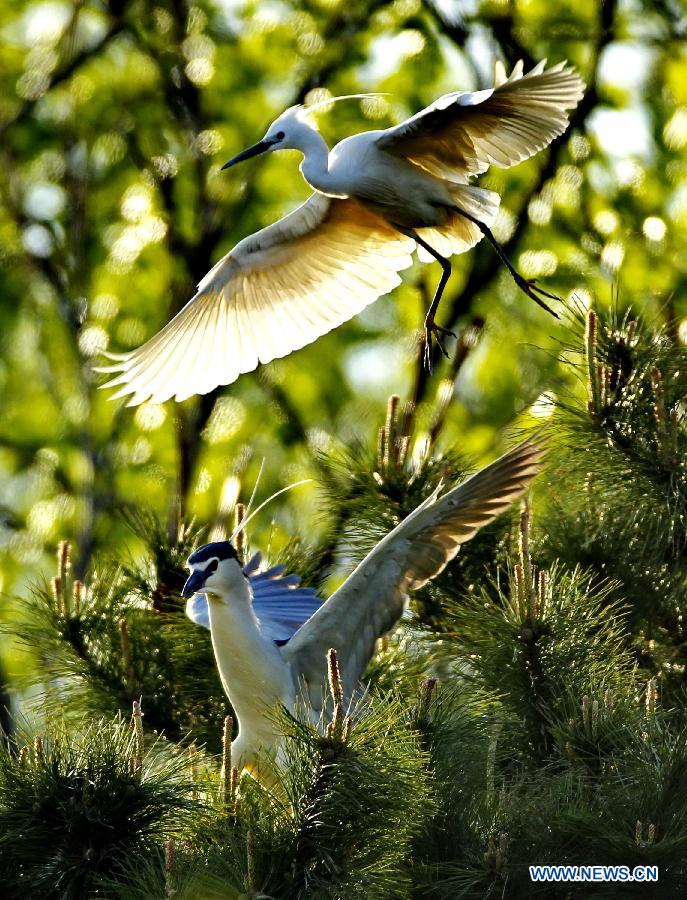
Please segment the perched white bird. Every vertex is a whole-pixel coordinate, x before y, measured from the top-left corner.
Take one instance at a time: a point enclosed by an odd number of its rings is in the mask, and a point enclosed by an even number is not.
[[[280,704],[294,714],[304,698],[316,724],[322,711],[328,649],[336,648],[348,702],[360,688],[360,680],[372,656],[376,640],[396,626],[405,608],[408,594],[437,576],[476,532],[505,510],[523,492],[538,471],[543,450],[536,442],[527,441],[441,496],[441,485],[371,551],[333,595],[321,605],[312,591],[300,589],[294,579],[280,579],[281,568],[256,575],[257,557],[243,569],[229,540],[200,546],[188,559],[190,574],[183,590],[189,617],[209,628],[221,681],[238,720],[239,733],[232,746],[232,763],[268,783],[272,780],[269,759],[282,763],[279,753],[281,739],[271,712]]]
[[[109,357],[117,361],[99,370],[119,374],[102,387],[121,386],[115,397],[131,395],[129,405],[206,393],[271,360],[290,354],[347,320],[401,282],[398,272],[410,266],[415,248],[423,260],[437,259],[442,266],[442,276],[424,322],[427,361],[432,338],[447,332],[435,323],[436,310],[452,268],[448,256],[465,252],[486,235],[521,289],[547,310],[542,296],[556,298],[517,273],[490,231],[500,203],[499,194],[467,184],[469,177],[483,172],[491,165],[507,169],[539,152],[568,127],[569,115],[583,96],[584,83],[577,72],[561,63],[546,70],[543,61],[525,75],[520,61],[507,79],[503,67],[497,68],[496,87],[475,92],[452,92],[396,127],[357,134],[338,143],[330,152],[310,117],[313,107],[292,106],[275,120],[262,140],[229,161],[224,168],[263,153],[285,149],[297,149],[305,156],[299,169],[315,191],[305,203],[276,223],[239,242],[200,282],[196,295],[158,334],[133,352]]]

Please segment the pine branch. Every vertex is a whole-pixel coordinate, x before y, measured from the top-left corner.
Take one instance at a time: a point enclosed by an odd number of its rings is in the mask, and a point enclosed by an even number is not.
[[[70,736],[62,726],[52,726],[45,735],[23,734],[24,747],[18,755],[0,747],[0,795],[1,867],[6,891],[13,897],[43,897],[82,898],[97,890],[101,880],[124,868],[133,855],[149,853],[166,833],[183,833],[202,812],[201,804],[192,804],[188,783],[183,778],[183,763],[155,746],[142,758],[130,726],[120,719],[112,722],[98,721],[83,725],[79,737]]]

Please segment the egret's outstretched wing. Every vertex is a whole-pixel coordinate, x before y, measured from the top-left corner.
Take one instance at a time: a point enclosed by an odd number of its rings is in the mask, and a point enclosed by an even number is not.
[[[400,283],[399,271],[409,266],[415,243],[352,200],[332,199],[316,192],[305,203],[289,215],[238,243],[200,282],[196,295],[160,332],[139,348],[116,358],[115,364],[98,369],[119,374],[102,387],[121,386],[115,397],[133,395],[128,405],[136,405],[149,398],[159,403],[173,397],[180,400],[234,381],[239,375],[300,348],[357,314],[367,305]]]
[[[253,594],[253,609],[259,621],[262,632],[269,638],[280,644],[287,642],[293,635],[313,614],[320,606],[322,602],[313,589],[300,587],[300,577],[294,574],[284,575],[285,566],[279,565],[258,572],[261,559],[260,553],[256,553],[244,568],[244,573],[248,576]],[[186,603],[186,613],[194,623],[206,628],[210,629],[208,602],[205,594],[194,594]]]
[[[526,441],[440,498],[439,488],[382,540],[360,564],[337,591],[317,611],[281,651],[290,665],[295,676],[304,680],[311,702],[316,709],[321,704],[323,680],[326,676],[325,654],[331,646],[337,649],[345,688],[349,693],[353,691],[369,662],[377,639],[397,623],[403,611],[408,591],[422,586],[441,572],[458,551],[460,546],[474,536],[477,531],[505,510],[526,488],[538,471],[543,450],[537,443]]]
[[[545,61],[541,62],[527,74],[523,74],[523,65],[521,60],[507,79],[502,68],[497,69],[495,88],[474,92],[455,92],[444,95],[409,119],[383,132],[377,140],[377,146],[386,151],[406,158],[435,174],[447,178],[483,173],[491,164],[506,169],[532,156],[565,131],[569,123],[568,111],[576,107],[583,96],[584,83],[579,75],[563,62],[545,70]]]

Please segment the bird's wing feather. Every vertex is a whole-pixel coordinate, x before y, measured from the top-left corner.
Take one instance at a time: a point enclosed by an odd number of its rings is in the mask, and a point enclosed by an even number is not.
[[[337,649],[345,688],[350,696],[371,659],[376,640],[397,623],[403,612],[408,591],[419,588],[440,573],[458,551],[478,530],[502,513],[526,488],[538,471],[543,450],[536,442],[526,441],[458,486],[439,497],[440,487],[381,541],[338,589],[301,628],[283,649],[282,654],[290,664],[295,678],[304,682],[310,701],[316,709],[321,704],[323,679],[326,675],[326,651],[332,647]]]
[[[507,79],[502,68],[497,69],[495,88],[474,92],[455,92],[444,95],[411,118],[383,132],[377,140],[377,146],[386,151],[406,158],[439,176],[448,178],[482,173],[491,165],[507,168],[532,156],[565,131],[569,123],[568,111],[574,109],[582,98],[585,86],[580,76],[563,62],[545,70],[545,60],[524,75],[522,61],[517,64]]]
[[[240,374],[256,369],[256,365],[290,354],[358,313],[376,298],[390,291],[401,281],[398,272],[410,265],[414,242],[351,199],[332,199],[315,192],[305,203],[286,217],[238,243],[200,282],[196,295],[160,332],[135,351],[112,357],[115,362],[98,370],[118,374],[102,387],[120,386],[114,397],[132,395],[128,405],[136,405],[148,399],[161,403],[172,396],[179,400],[233,382]]]
[[[300,588],[300,578],[294,574],[284,575],[285,567],[281,565],[257,572],[262,557],[257,552],[244,567],[244,573],[248,576],[253,595],[253,609],[259,621],[261,630],[265,636],[275,641],[282,642],[288,641],[293,635],[313,614],[322,604],[313,588]],[[206,628],[210,629],[208,602],[205,594],[194,594],[186,603],[186,613],[194,623]]]

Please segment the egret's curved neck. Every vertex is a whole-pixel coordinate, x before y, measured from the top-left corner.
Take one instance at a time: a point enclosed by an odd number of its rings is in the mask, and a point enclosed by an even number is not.
[[[302,152],[304,156],[300,169],[304,177],[313,188],[327,193],[328,175],[328,164],[329,148],[319,132],[313,127],[303,122],[298,135],[298,147]]]

